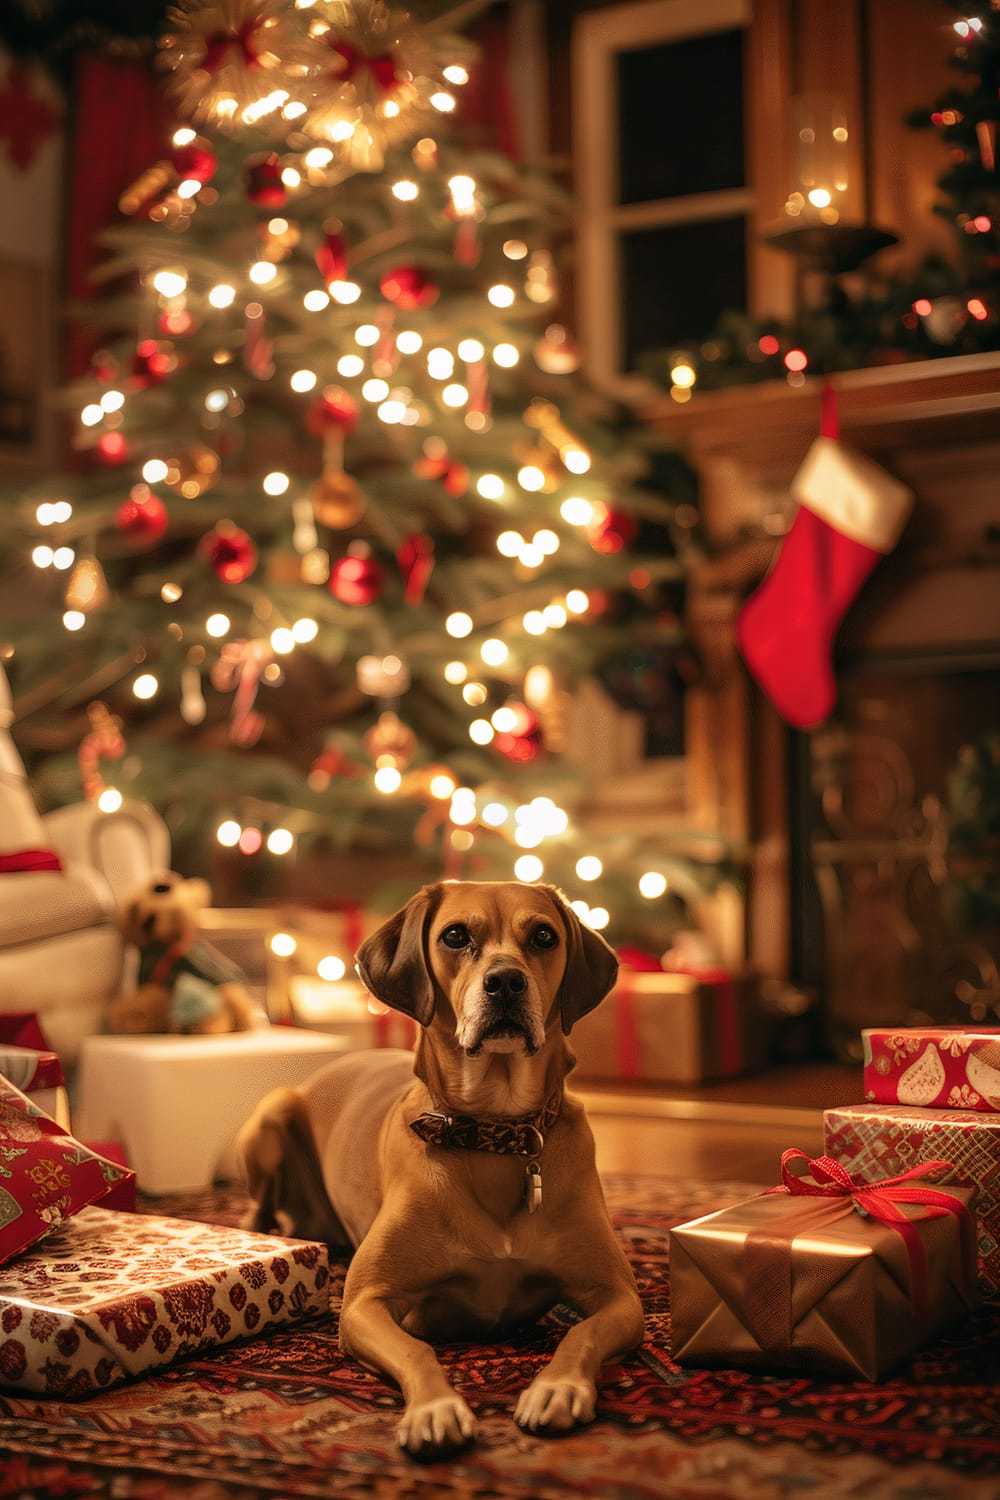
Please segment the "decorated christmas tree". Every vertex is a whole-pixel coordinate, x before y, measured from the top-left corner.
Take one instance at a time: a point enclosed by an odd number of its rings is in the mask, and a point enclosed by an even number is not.
[[[21,735],[43,801],[71,801],[83,789],[109,807],[121,796],[151,800],[170,820],[178,863],[203,866],[220,843],[245,857],[248,889],[267,894],[304,850],[383,857],[387,901],[400,863],[422,857],[427,875],[557,880],[622,938],[635,906],[669,921],[718,871],[626,831],[603,849],[575,814],[588,790],[589,727],[574,690],[583,680],[637,713],[676,752],[684,646],[679,624],[684,570],[697,522],[689,471],[648,447],[623,414],[586,389],[574,337],[560,319],[560,266],[568,238],[571,201],[552,181],[480,146],[461,130],[461,95],[476,57],[440,5],[413,16],[372,0],[190,0],[173,12],[160,48],[165,85],[180,122],[159,159],[121,197],[122,220],[105,232],[100,293],[85,311],[103,332],[90,373],[65,394],[75,457],[67,472],[17,495],[4,550],[26,606],[7,626]]]

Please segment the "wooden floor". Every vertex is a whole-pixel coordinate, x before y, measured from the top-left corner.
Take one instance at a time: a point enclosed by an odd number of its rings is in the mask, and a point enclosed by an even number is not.
[[[692,1089],[640,1086],[601,1086],[573,1082],[572,1091],[584,1101],[596,1141],[599,1170],[772,1184],[777,1182],[781,1152],[795,1146],[813,1157],[823,1153],[822,1111],[825,1107],[862,1100],[860,1070],[834,1064],[809,1064],[744,1079]]]

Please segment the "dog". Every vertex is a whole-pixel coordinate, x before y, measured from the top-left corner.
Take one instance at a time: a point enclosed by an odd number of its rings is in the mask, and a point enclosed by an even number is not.
[[[431,1346],[433,1342],[486,1339],[535,1320],[559,1302],[580,1313],[545,1368],[519,1396],[513,1418],[530,1432],[558,1434],[594,1418],[597,1374],[603,1362],[640,1344],[643,1332],[642,1308],[629,1264],[614,1235],[597,1175],[593,1138],[581,1104],[563,1090],[573,1059],[566,1038],[575,1022],[604,998],[616,980],[617,956],[600,935],[584,926],[553,886],[449,881],[426,886],[364,942],[357,953],[357,972],[372,995],[420,1023],[415,1053],[387,1049],[349,1054],[323,1067],[300,1088],[273,1091],[243,1128],[238,1141],[254,1206],[249,1227],[328,1241],[352,1249],[339,1325],[342,1350],[397,1382],[406,1401],[397,1440],[413,1456],[427,1459],[458,1449],[475,1437],[474,1415],[447,1378]]]
[[[198,934],[198,913],[212,901],[209,884],[198,878],[186,879],[172,870],[156,873],[123,903],[116,920],[124,940],[140,950],[136,987],[111,999],[105,1016],[109,1031],[120,1034],[183,1033],[210,1035],[253,1028],[254,1012],[241,970]]]

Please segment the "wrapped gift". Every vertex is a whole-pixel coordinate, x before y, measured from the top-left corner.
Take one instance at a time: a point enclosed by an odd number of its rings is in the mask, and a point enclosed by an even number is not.
[[[314,975],[298,974],[289,979],[288,992],[291,1011],[295,1025],[335,1033],[345,1039],[349,1050],[377,1047],[413,1048],[419,1027],[413,1019],[389,1008],[377,1000],[356,979],[324,980]]]
[[[0,1042],[0,1074],[23,1093],[31,1097],[32,1102],[66,1129],[70,1124],[68,1098],[60,1059],[55,1052],[19,1045],[6,1045]]]
[[[298,1025],[317,1024],[307,1016],[310,1005],[321,1010],[320,999],[324,983],[343,984],[356,995],[360,988],[355,981],[355,955],[362,942],[381,924],[383,918],[366,911],[358,901],[331,901],[320,907],[298,908],[274,913],[273,931],[280,930],[294,945],[285,944],[280,952],[270,947],[268,957],[268,1008],[272,1019],[290,1021]],[[305,1001],[301,999],[304,989],[307,993]],[[331,998],[339,999],[335,991]]]
[[[173,1219],[87,1208],[65,1223],[40,1246],[0,1268],[0,1384],[10,1389],[77,1398],[197,1352],[328,1310],[328,1254],[324,1245]]]
[[[931,1026],[908,1028],[869,1027],[862,1032],[864,1055],[864,1096],[870,1102],[970,1110],[1000,1113],[1000,1027]]]
[[[968,1206],[973,1191],[930,1183],[930,1164],[891,1179],[863,1185],[827,1157],[811,1162],[798,1150],[783,1155],[781,1187],[671,1230],[670,1264],[673,1359],[684,1365],[793,1369],[876,1380],[933,1334],[962,1319],[975,1302],[974,1225]]]
[[[851,1174],[869,1181],[900,1172],[932,1159],[945,1161],[950,1165],[940,1180],[942,1186],[975,1187],[979,1290],[984,1297],[1000,1295],[1000,1116],[972,1111],[925,1109],[916,1106],[861,1104],[840,1106],[824,1110],[824,1148],[827,1154],[842,1163]]]
[[[759,1003],[756,983],[748,976],[736,977],[724,971],[706,970],[698,974],[671,972],[635,972],[623,969],[610,996],[575,1025],[569,1042],[577,1060],[577,1078],[689,1083],[733,1076],[764,1066],[770,1032]]]

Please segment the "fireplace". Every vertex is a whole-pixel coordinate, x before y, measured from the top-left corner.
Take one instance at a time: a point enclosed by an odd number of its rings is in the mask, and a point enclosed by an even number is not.
[[[842,435],[912,487],[915,510],[897,549],[877,567],[843,623],[837,642],[838,703],[828,722],[808,734],[789,730],[749,678],[735,648],[734,625],[743,599],[772,561],[790,513],[789,484],[819,425],[820,383],[798,390],[772,386],[702,395],[682,411],[655,411],[654,420],[670,442],[680,444],[700,473],[704,519],[714,552],[691,584],[688,621],[702,660],[702,678],[687,703],[687,813],[747,847],[745,895],[727,959],[803,986],[816,996],[815,1046],[827,1054],[856,1059],[862,1026],[939,1021],[1000,1023],[1000,495],[1000,355],[986,355],[854,372],[836,378]]]

